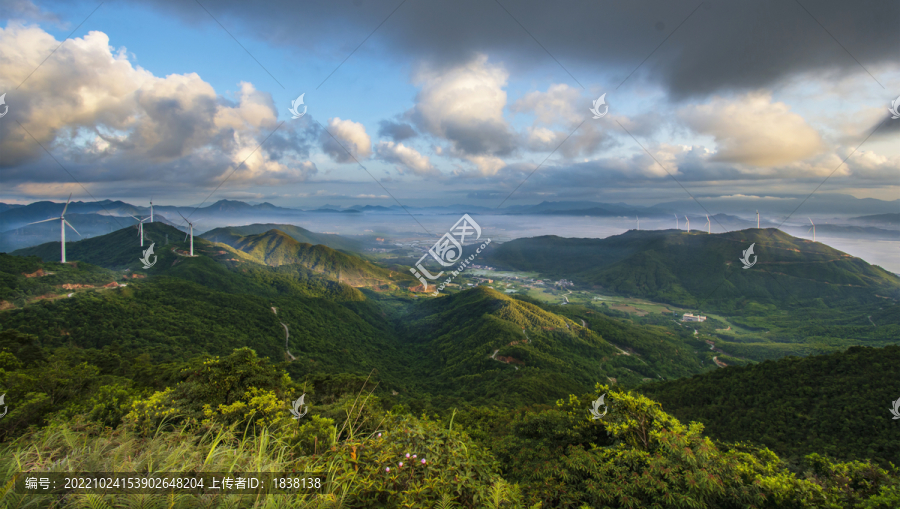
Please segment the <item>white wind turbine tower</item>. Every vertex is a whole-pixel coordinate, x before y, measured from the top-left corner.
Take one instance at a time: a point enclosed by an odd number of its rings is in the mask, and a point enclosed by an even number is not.
[[[639,232],[640,228],[639,216],[636,216],[637,222],[637,229]]]
[[[152,196],[150,199],[150,217],[149,219],[152,224],[154,222],[153,218],[154,216],[153,211]]]
[[[80,235],[74,227],[64,219],[64,215],[67,209],[69,203],[71,199],[71,192],[63,211],[60,217],[48,219],[31,223],[28,224],[34,224],[51,221],[57,220],[61,220],[61,263],[66,263],[65,238],[65,226],[67,225]]]
[[[138,221],[139,230],[139,234],[141,241],[141,247],[145,246],[144,245],[143,223],[144,222],[149,220],[152,218],[146,218],[142,220],[132,215],[131,217],[132,217]]]
[[[708,230],[708,234],[712,233],[711,232],[711,227],[710,220],[708,215],[706,215],[707,221],[706,226],[707,224]]]
[[[190,256],[193,257],[193,224],[179,212],[178,212],[181,217],[188,223],[190,229],[189,233],[190,237]],[[186,234],[185,240],[187,239],[187,235]]]
[[[679,224],[679,220],[677,214],[672,214],[675,215],[676,221],[676,229],[680,229]]]
[[[813,240],[815,243],[815,225],[812,221],[811,218],[808,217],[812,225],[810,229],[808,231],[812,230],[813,236]]]
[[[759,213],[757,209],[756,213],[757,217],[757,229],[761,228],[760,227],[760,224]]]
[[[689,234],[690,230],[690,225],[688,216],[685,216],[687,227],[687,231]]]

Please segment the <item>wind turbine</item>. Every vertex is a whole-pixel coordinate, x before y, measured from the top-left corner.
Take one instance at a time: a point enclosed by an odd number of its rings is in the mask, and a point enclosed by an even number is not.
[[[144,221],[146,221],[150,220],[150,218],[146,218],[142,220],[132,215],[131,217],[132,217],[138,221],[139,230],[139,234],[141,241],[141,247],[145,246],[144,245],[143,224]]]
[[[675,215],[676,221],[676,229],[680,229],[679,225],[678,218],[677,214],[672,214]]]
[[[639,232],[640,228],[639,216],[636,216],[637,222],[637,229]]]
[[[685,216],[686,221],[687,225],[687,231],[689,234],[690,230],[690,225],[688,216]]]
[[[153,217],[154,217],[153,212],[152,196],[150,199],[150,222],[152,223],[154,222]]]
[[[756,213],[757,217],[757,229],[761,228],[760,227],[760,224],[759,213],[757,209]]]
[[[711,232],[711,227],[710,220],[708,215],[706,215],[707,221],[706,226],[707,224],[708,230],[708,234],[712,233]]]
[[[808,233],[811,229],[813,233],[813,240],[815,243],[815,225],[812,221],[811,218],[808,217],[812,225],[810,229],[809,230],[808,228]]]
[[[181,217],[188,223],[190,229],[189,233],[190,237],[190,256],[193,257],[193,224],[179,212],[178,212]],[[186,234],[185,240],[187,239],[187,235]]]
[[[47,219],[45,220],[34,222],[28,224],[34,224],[51,221],[57,220],[61,220],[61,263],[66,263],[65,238],[65,226],[67,225],[75,231],[80,237],[80,233],[69,223],[64,219],[64,215],[67,209],[69,203],[71,199],[71,192],[63,211],[60,217]]]

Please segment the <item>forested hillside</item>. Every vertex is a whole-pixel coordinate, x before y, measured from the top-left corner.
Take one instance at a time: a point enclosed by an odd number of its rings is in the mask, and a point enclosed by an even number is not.
[[[422,380],[422,391],[459,397],[469,402],[519,405],[551,401],[570,393],[584,392],[599,381],[636,385],[650,379],[684,376],[712,368],[711,364],[703,367],[700,356],[692,354],[695,349],[703,349],[704,344],[686,333],[674,338],[663,330],[637,327],[596,313],[589,323],[569,319],[548,311],[533,303],[510,297],[489,288],[476,288],[444,298],[420,302],[403,317],[401,335],[413,350],[417,363],[417,379]],[[658,345],[660,351],[672,352],[673,356],[657,356],[649,345]]]
[[[340,280],[354,286],[400,285],[404,287],[415,286],[419,283],[408,271],[386,269],[358,256],[343,253],[324,245],[313,245],[296,241],[293,237],[278,229],[273,229],[260,234],[241,236],[231,235],[227,237],[228,245],[246,254],[253,260],[266,265],[275,266],[296,264],[303,266],[330,279]]]
[[[632,231],[603,239],[575,239],[550,236],[515,240],[500,245],[487,255],[490,262],[502,267],[538,272],[554,278],[568,278],[585,285],[593,285],[622,294],[640,296],[702,309],[742,314],[786,308],[883,304],[885,298],[900,299],[900,277],[823,244],[796,238],[779,231],[750,229],[708,236],[705,232],[663,231]],[[758,260],[751,270],[743,270],[739,258],[752,243]]]
[[[812,451],[844,459],[871,459],[884,464],[900,465],[900,422],[893,420],[890,411],[892,402],[900,398],[900,379],[895,368],[900,364],[900,345],[882,348],[852,347],[845,352],[804,358],[791,357],[744,367],[732,367],[687,378],[642,386],[641,392],[660,402],[665,410],[682,420],[703,422],[709,435],[720,440],[753,442],[770,448],[793,462]]]
[[[314,245],[321,244],[336,250],[359,252],[363,249],[362,241],[334,234],[318,233],[310,231],[304,228],[289,224],[270,224],[253,224],[241,226],[232,226],[212,229],[200,236],[207,240],[224,243],[233,247],[235,242],[246,236],[262,234],[276,229],[288,235],[299,243],[305,243]]]
[[[634,507],[754,507],[895,507],[900,499],[900,473],[888,464],[898,453],[890,443],[889,392],[900,392],[884,367],[900,350],[854,350],[833,358],[788,359],[751,368],[714,368],[706,343],[665,316],[635,318],[600,306],[553,306],[479,287],[437,297],[338,283],[331,272],[314,269],[352,263],[367,271],[370,263],[324,247],[304,245],[279,232],[269,232],[246,244],[249,252],[195,238],[195,257],[186,256],[183,238],[162,249],[153,271],[126,265],[136,249],[82,245],[82,254],[111,265],[105,269],[82,260],[65,264],[0,254],[0,386],[10,413],[0,420],[0,474],[8,481],[25,463],[33,470],[76,471],[206,470],[322,471],[329,476],[321,494],[266,499],[286,507],[324,507],[341,498],[345,507]],[[249,499],[208,500],[181,493],[167,502],[173,507],[253,505]],[[315,252],[278,266],[266,265],[265,255],[300,246],[296,253]],[[123,505],[123,498],[74,495],[75,504]],[[287,409],[303,394],[310,413],[295,421]],[[15,508],[27,502],[5,485],[0,501]],[[591,419],[588,411],[601,394],[605,399],[603,419]],[[845,430],[857,436],[844,446],[836,441]],[[663,406],[638,393],[646,388]],[[165,235],[164,224],[149,233]],[[870,377],[873,365],[884,375]]]

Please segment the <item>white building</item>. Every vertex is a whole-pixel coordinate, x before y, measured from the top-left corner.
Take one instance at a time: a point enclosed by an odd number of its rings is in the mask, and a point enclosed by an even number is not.
[[[689,322],[701,322],[705,321],[707,317],[698,315],[694,315],[690,313],[684,313],[682,321]]]

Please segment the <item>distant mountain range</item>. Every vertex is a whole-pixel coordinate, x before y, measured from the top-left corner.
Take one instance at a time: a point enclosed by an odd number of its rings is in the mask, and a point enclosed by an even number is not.
[[[695,201],[670,202],[647,206],[587,201],[547,201],[534,205],[516,205],[499,209],[481,206],[461,205],[418,207],[401,207],[397,205],[356,205],[344,208],[332,205],[306,210],[276,206],[267,202],[252,204],[241,201],[223,199],[204,207],[155,205],[154,211],[159,221],[182,225],[184,216],[195,222],[195,232],[225,224],[286,224],[302,221],[312,224],[318,214],[395,215],[399,214],[440,215],[477,214],[567,216],[644,219],[648,221],[674,220],[673,214],[678,216],[679,225],[683,225],[686,213],[695,231],[705,229],[706,213]],[[715,232],[739,230],[756,226],[755,210],[760,209],[760,227],[779,227],[795,233],[807,215],[819,215],[816,232],[840,237],[891,240],[900,240],[900,213],[895,212],[900,206],[900,200],[890,201],[863,199],[837,194],[816,194],[803,204],[802,215],[791,216],[802,200],[798,198],[765,199],[745,197],[701,199],[706,209],[716,212],[710,215],[711,230]],[[25,205],[0,203],[0,253],[51,241],[49,226],[28,224],[58,216],[65,205],[61,202],[40,201]],[[133,205],[122,201],[103,200],[95,202],[72,201],[66,215],[85,238],[109,232],[112,227],[132,224],[132,216],[149,217],[150,207]],[[834,217],[837,212],[869,214],[842,219]],[[346,246],[332,246],[337,249],[353,249]],[[263,232],[245,230],[242,234]],[[783,224],[789,216],[792,222]],[[296,237],[301,242],[309,240]],[[283,228],[289,235],[295,234]]]
[[[900,213],[888,213],[884,214],[880,214],[863,216],[850,218],[853,221],[871,224],[875,224],[895,227],[900,226]]]
[[[67,230],[67,242],[75,241],[94,237],[129,227],[133,227],[137,224],[137,220],[131,217],[112,216],[90,213],[83,214],[66,212],[66,219],[77,231]],[[0,233],[0,252],[9,252],[50,242],[58,243],[60,236],[60,227],[58,221],[50,221],[42,223],[24,226]],[[154,219],[156,223],[172,224],[164,215],[156,213]],[[134,227],[131,233],[137,238],[138,230]]]
[[[204,207],[188,206],[155,205],[153,210],[177,216],[177,211],[189,217],[226,216],[240,214],[265,214],[294,215],[312,212],[317,213],[332,212],[395,213],[447,214],[465,213],[492,214],[550,214],[635,216],[650,217],[676,214],[703,217],[708,211],[712,214],[753,215],[758,209],[763,217],[778,217],[778,222],[804,204],[797,214],[808,215],[865,215],[877,217],[854,217],[858,220],[897,222],[900,200],[887,201],[869,198],[861,199],[838,193],[821,193],[806,197],[754,197],[746,196],[701,198],[702,208],[696,201],[684,200],[660,203],[650,206],[632,205],[621,202],[611,203],[588,201],[547,201],[534,205],[515,205],[502,208],[458,204],[442,206],[357,205],[346,207],[328,204],[315,208],[293,208],[277,206],[267,202],[250,204],[242,201],[223,199]],[[23,223],[49,218],[59,213],[63,205],[59,202],[40,201],[25,205],[0,203],[0,231],[19,227]],[[95,202],[72,201],[68,212],[120,215],[149,215],[150,206],[134,205],[121,201],[104,200]]]

